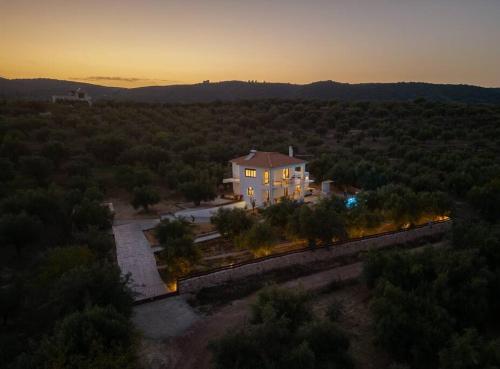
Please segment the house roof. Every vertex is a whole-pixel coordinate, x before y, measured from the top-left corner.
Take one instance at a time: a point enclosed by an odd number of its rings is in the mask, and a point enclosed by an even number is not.
[[[245,166],[245,165],[249,166],[267,168],[274,168],[292,165],[297,164],[302,164],[306,163],[306,161],[293,157],[276,152],[253,151],[249,154],[230,160],[230,162],[235,163],[239,165]]]

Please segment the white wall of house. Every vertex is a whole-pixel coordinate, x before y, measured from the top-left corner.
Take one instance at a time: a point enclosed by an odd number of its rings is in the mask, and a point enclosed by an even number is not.
[[[305,191],[309,186],[308,177],[306,179],[305,164],[298,164],[274,168],[263,168],[239,165],[232,162],[233,186],[233,192],[238,195],[242,195],[244,201],[250,206],[254,198],[256,206],[263,206],[269,203],[274,203],[284,196],[299,200],[303,200]],[[269,180],[265,183],[265,172],[269,172]],[[248,169],[252,175],[255,171],[255,177],[245,175]],[[284,170],[288,170],[288,176],[284,178]]]

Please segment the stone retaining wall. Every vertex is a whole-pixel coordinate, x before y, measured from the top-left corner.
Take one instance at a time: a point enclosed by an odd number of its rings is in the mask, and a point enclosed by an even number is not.
[[[264,258],[258,259],[232,266],[223,268],[202,274],[178,279],[177,284],[178,292],[182,294],[187,293],[194,293],[203,288],[218,285],[233,280],[241,279],[248,276],[262,273],[295,265],[304,265],[311,264],[317,261],[323,261],[346,255],[354,255],[362,251],[366,251],[372,249],[378,249],[388,247],[393,245],[402,244],[420,239],[424,237],[441,234],[452,228],[452,220],[441,222],[435,222],[430,224],[407,230],[393,232],[376,236],[352,240],[336,244],[328,250],[323,248],[314,250],[298,250],[283,254],[272,255]]]

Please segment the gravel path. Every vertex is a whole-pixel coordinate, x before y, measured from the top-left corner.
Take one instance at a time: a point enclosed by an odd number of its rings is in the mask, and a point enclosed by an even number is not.
[[[134,324],[141,330],[144,338],[156,340],[163,340],[172,337],[182,335],[188,327],[200,319],[200,315],[195,312],[185,300],[184,296],[177,296],[135,306],[133,319]]]

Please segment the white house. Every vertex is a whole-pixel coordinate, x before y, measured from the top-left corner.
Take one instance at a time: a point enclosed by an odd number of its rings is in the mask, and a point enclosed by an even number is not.
[[[300,159],[293,156],[293,150],[290,146],[288,156],[277,152],[265,152],[253,150],[247,155],[230,160],[232,167],[232,178],[224,179],[223,183],[233,183],[233,191],[235,195],[240,195],[250,207],[254,201],[255,206],[264,206],[278,202],[281,198],[286,197],[298,200],[303,200],[305,193],[309,187],[309,183],[313,181],[309,179],[309,173],[305,171],[306,161]]]
[[[85,92],[79,88],[78,89],[69,91],[68,95],[56,95],[52,96],[52,102],[55,103],[61,101],[67,101],[84,102],[88,104],[90,107],[92,104],[92,100],[90,96]]]

